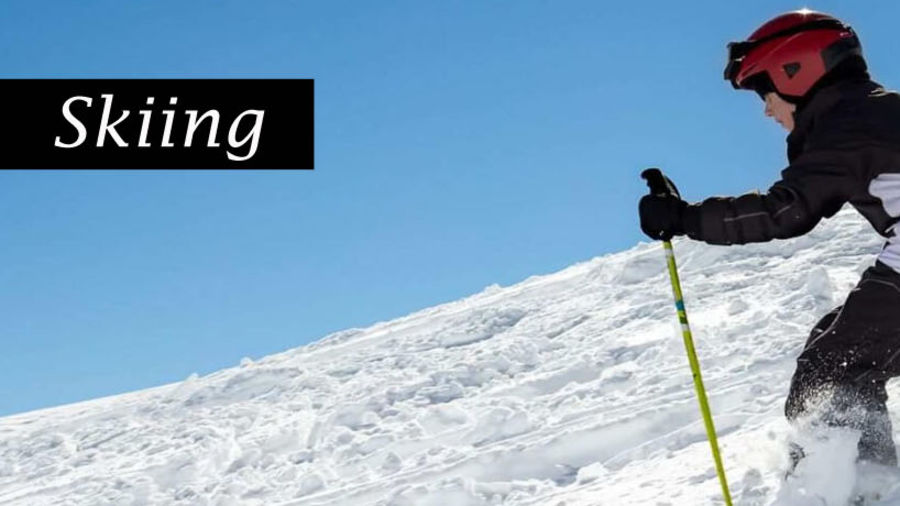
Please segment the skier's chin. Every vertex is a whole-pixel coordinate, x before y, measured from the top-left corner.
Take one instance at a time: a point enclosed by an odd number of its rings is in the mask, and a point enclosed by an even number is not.
[[[783,128],[789,132],[792,131],[792,127],[786,124],[784,121],[780,120],[776,120],[777,123]]]

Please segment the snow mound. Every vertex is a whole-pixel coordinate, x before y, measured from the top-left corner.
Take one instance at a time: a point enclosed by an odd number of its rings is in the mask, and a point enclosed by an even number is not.
[[[507,287],[491,286],[479,294],[366,328],[343,331],[310,345],[162,387],[0,419],[0,505],[173,504],[196,505],[466,505],[718,505],[722,502],[674,313],[661,245],[641,244],[627,251],[601,257]],[[790,432],[780,413],[795,359],[813,323],[846,295],[882,246],[880,239],[853,213],[845,210],[804,238],[740,247],[715,247],[682,240],[675,242],[689,313],[736,505],[768,505],[790,493],[779,485],[786,463],[784,442]],[[897,477],[832,467],[816,471],[835,499],[857,474],[888,483]],[[849,442],[832,451],[853,449]]]

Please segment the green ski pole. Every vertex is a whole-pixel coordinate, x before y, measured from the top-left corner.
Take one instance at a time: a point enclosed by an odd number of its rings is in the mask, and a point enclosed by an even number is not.
[[[670,240],[665,240],[663,244],[667,260],[668,270],[678,316],[681,326],[683,338],[703,419],[726,505],[733,506],[722,461],[712,417],[701,375],[700,366],[695,350],[682,294],[673,248]],[[651,168],[642,172],[641,177],[647,181],[651,194],[659,196],[672,196],[675,192],[659,169]]]

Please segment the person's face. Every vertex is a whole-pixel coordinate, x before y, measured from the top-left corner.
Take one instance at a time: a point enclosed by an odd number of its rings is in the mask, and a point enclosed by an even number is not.
[[[782,125],[789,132],[793,130],[794,126],[794,118],[793,114],[796,108],[796,105],[786,101],[780,97],[776,92],[769,92],[764,96],[765,104],[765,115],[769,117],[773,117],[775,121]]]

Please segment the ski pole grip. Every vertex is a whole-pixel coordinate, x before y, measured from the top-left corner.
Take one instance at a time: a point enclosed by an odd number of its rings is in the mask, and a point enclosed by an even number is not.
[[[659,196],[671,196],[672,192],[667,182],[665,177],[658,168],[648,168],[641,173],[641,177],[646,181],[652,195]]]

